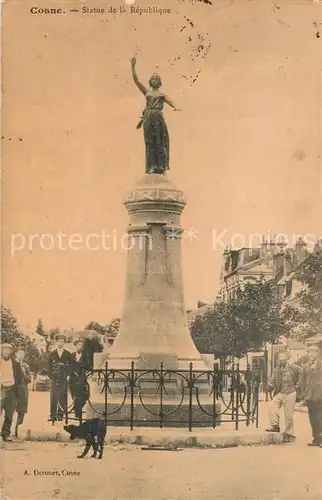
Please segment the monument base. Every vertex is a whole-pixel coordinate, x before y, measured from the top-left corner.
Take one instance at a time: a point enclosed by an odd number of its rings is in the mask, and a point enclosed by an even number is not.
[[[147,355],[132,360],[127,358],[114,360],[116,359],[110,358],[106,363],[101,364],[102,359],[95,354],[94,357],[95,362],[94,369],[103,369],[100,374],[101,380],[101,384],[97,385],[97,379],[100,377],[98,372],[89,380],[90,384],[92,397],[99,399],[98,395],[103,390],[102,381],[105,376],[107,385],[106,389],[108,398],[113,397],[122,397],[126,388],[128,398],[132,388],[135,397],[140,390],[142,395],[153,397],[157,402],[160,397],[160,385],[162,385],[163,391],[163,396],[175,396],[180,399],[183,392],[185,398],[188,393],[188,387],[192,384],[194,390],[198,389],[200,396],[208,397],[211,392],[212,370],[205,370],[205,366],[204,361],[197,358],[192,361],[174,356],[164,355],[166,356]]]
[[[90,405],[86,405],[84,419],[99,418],[104,419],[105,407],[107,410],[107,421],[109,426],[128,427],[133,423],[133,427],[189,427],[189,421],[193,428],[200,427],[208,427],[219,426],[221,423],[221,404],[216,402],[215,407],[210,397],[206,398],[201,398],[200,404],[202,408],[194,401],[190,406],[188,398],[178,402],[177,398],[168,398],[162,401],[162,408],[160,402],[148,397],[143,402],[138,398],[134,398],[133,403],[115,397],[108,401],[106,405],[101,401],[93,401]]]
[[[154,370],[160,370],[161,364],[162,363],[164,369],[188,371],[192,362],[193,371],[207,371],[208,369],[203,358],[200,356],[193,358],[186,358],[164,354],[156,354],[146,353],[142,356],[132,357],[120,357],[116,358],[112,356],[110,351],[106,352],[98,353],[94,353],[94,363],[93,367],[95,370],[104,369],[105,363],[108,363],[108,369],[123,370],[131,370],[132,362],[134,363],[134,369]]]

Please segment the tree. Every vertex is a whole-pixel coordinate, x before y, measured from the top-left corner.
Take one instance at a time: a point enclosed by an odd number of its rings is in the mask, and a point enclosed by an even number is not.
[[[100,334],[100,335],[104,335],[106,332],[106,328],[98,322],[92,321],[85,327],[85,330],[93,330]]]
[[[43,323],[41,319],[39,319],[37,324],[36,331],[37,334],[43,337],[47,337],[47,334],[45,333]]]
[[[39,358],[38,369],[38,373],[41,375],[48,375],[49,360],[50,352],[48,351],[41,353]]]
[[[235,297],[227,302],[221,301],[217,302],[201,316],[197,317],[191,328],[192,337],[199,351],[206,353],[213,353],[219,356],[233,355],[240,358],[249,351],[260,350],[266,342],[275,343],[281,335],[285,335],[289,329],[282,313],[282,300],[278,297],[275,281],[266,281],[262,278],[255,284],[247,283],[244,288],[237,288]]]
[[[110,323],[103,325],[97,322],[93,321],[90,322],[85,328],[85,330],[93,330],[100,334],[100,335],[104,335],[106,337],[116,337],[120,327],[120,319],[118,318],[113,318]]]
[[[307,257],[298,267],[295,271],[295,279],[299,281],[302,285],[302,289],[295,296],[300,306],[294,307],[286,305],[284,312],[286,320],[288,321],[298,339],[303,341],[309,337],[322,332],[322,248],[318,245],[314,252]]]
[[[34,373],[38,373],[39,371],[39,364],[41,356],[41,354],[35,342],[33,341],[28,337],[26,337],[26,339],[25,344],[21,347],[23,347],[26,353],[26,357],[25,359],[29,366],[31,371]]]
[[[11,310],[1,305],[1,335],[2,343],[9,343],[16,347],[23,344],[26,338],[21,333],[17,319],[13,315]]]
[[[107,336],[112,337],[116,337],[119,331],[120,327],[120,320],[119,318],[115,318],[107,325]]]
[[[89,358],[93,361],[93,354],[96,352],[101,352],[103,349],[103,344],[108,342],[111,343],[111,341],[107,339],[114,338],[114,340],[117,335],[120,327],[120,318],[113,318],[110,323],[103,325],[95,321],[91,321],[85,328],[85,330],[92,330],[98,333],[98,337],[92,339],[88,339],[87,345],[84,346],[87,350]]]
[[[229,323],[229,308],[228,303],[222,302],[217,302],[202,315],[198,315],[191,327],[191,335],[198,350],[203,353],[214,353],[219,356],[227,355],[230,350],[230,342],[229,338],[231,329]]]
[[[50,340],[51,341],[55,340],[56,335],[60,334],[61,333],[60,329],[56,327],[57,328],[53,328],[49,330],[49,334],[48,336]]]
[[[38,368],[39,361],[40,355],[39,351],[35,342],[31,340],[29,336],[26,336],[21,333],[17,319],[14,316],[11,310],[1,306],[1,335],[3,343],[9,343],[13,345],[15,349],[21,348],[25,351],[26,355],[26,361],[29,365],[32,372],[37,372]]]

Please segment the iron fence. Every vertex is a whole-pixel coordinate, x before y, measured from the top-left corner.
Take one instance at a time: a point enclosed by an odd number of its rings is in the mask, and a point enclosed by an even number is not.
[[[252,423],[258,427],[259,415],[259,379],[258,372],[251,369],[249,364],[245,370],[240,370],[238,364],[234,364],[228,369],[221,369],[215,362],[212,370],[195,370],[191,362],[188,370],[174,370],[165,368],[161,362],[159,369],[136,369],[133,361],[129,370],[110,369],[106,361],[104,368],[88,370],[82,366],[63,365],[60,369],[60,386],[57,391],[57,383],[54,377],[51,382],[51,398],[56,390],[56,411],[51,413],[49,420],[54,424],[56,420],[65,420],[66,425],[72,420],[86,421],[86,411],[84,419],[84,406],[91,411],[91,418],[97,417],[105,420],[107,424],[127,426],[132,430],[137,426],[157,426],[161,428],[167,426],[188,427],[190,432],[193,427],[213,427],[230,422],[238,430],[241,422],[248,426]],[[70,382],[75,374],[81,382],[75,396],[75,386],[73,397],[69,398]],[[81,397],[81,412],[77,415],[76,407],[80,402]],[[145,415],[142,419],[142,410]]]

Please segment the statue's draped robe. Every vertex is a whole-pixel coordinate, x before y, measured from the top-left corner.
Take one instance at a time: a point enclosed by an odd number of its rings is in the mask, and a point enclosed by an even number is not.
[[[146,107],[143,114],[143,123],[144,137],[146,149],[146,173],[162,173],[169,168],[169,157],[170,149],[168,129],[162,112],[165,98],[164,94],[157,95],[146,94]]]

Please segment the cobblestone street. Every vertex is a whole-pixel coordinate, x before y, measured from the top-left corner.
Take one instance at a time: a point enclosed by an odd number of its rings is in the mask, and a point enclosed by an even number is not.
[[[113,447],[106,447],[104,460],[87,459],[80,460],[75,457],[83,445],[79,443],[41,443],[19,442],[0,444],[4,447],[2,469],[5,479],[2,498],[10,500],[22,499],[29,500],[54,498],[64,500],[73,498],[99,500],[171,500],[214,499],[237,500],[247,499],[270,500],[315,500],[322,498],[321,489],[322,449],[308,449],[304,443],[261,447],[243,447],[224,449],[187,449],[176,451],[143,450],[139,447],[121,445]],[[45,476],[35,475],[34,471],[58,471],[58,475]],[[73,471],[80,475],[70,476],[67,471]]]

